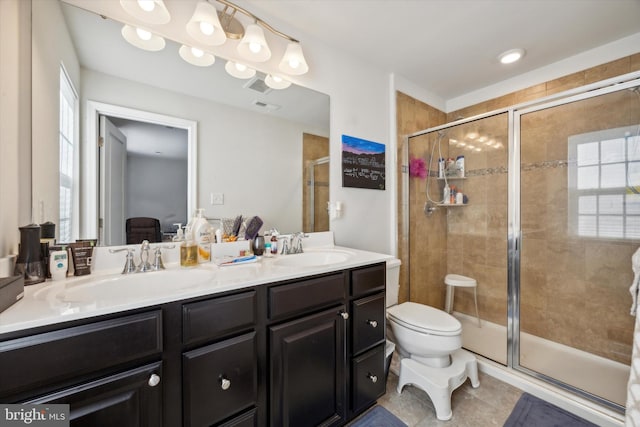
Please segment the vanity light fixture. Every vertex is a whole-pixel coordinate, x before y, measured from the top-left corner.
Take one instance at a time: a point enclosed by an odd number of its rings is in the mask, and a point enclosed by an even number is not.
[[[295,75],[301,75],[307,73],[309,68],[303,54],[302,48],[298,41],[292,41],[287,47],[284,55],[279,65],[280,70],[288,74]]]
[[[225,69],[231,76],[242,79],[247,79],[251,78],[256,75],[256,70],[248,67],[244,64],[229,60],[225,65]]]
[[[183,60],[191,64],[196,66],[205,67],[213,65],[215,61],[215,56],[200,49],[193,47],[182,45],[179,50],[179,54]]]
[[[291,84],[291,82],[286,80],[281,77],[277,75],[267,75],[265,79],[265,84],[269,87],[273,89],[284,89],[288,88]]]
[[[186,28],[187,32],[192,38],[200,43],[211,46],[216,46],[224,44],[227,39],[227,35],[220,22],[218,13],[215,7],[206,1],[201,1],[197,4],[193,15],[187,24]]]
[[[262,28],[256,24],[249,24],[245,30],[245,34],[237,48],[238,51],[243,58],[256,62],[264,62],[271,58],[271,51],[266,41]]]
[[[139,20],[149,24],[165,24],[169,22],[171,17],[167,9],[162,0],[120,0],[120,4],[127,13]]]
[[[515,49],[511,49],[506,51],[502,53],[498,56],[499,61],[503,64],[510,64],[515,62],[521,59],[525,55],[525,50],[520,48]]]
[[[142,28],[137,27],[133,27],[129,25],[124,25],[121,31],[121,33],[125,40],[134,46],[147,51],[159,51],[165,48],[165,39],[151,32]]]

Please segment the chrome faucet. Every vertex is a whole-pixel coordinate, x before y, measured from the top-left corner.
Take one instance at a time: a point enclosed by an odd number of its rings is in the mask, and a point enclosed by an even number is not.
[[[281,254],[296,254],[303,253],[302,239],[309,236],[302,232],[298,232],[287,236],[283,237],[283,241]]]
[[[122,248],[120,249],[109,249],[109,253],[116,253],[120,252],[125,251],[127,252],[126,256],[125,265],[123,269],[122,274],[129,274],[134,273],[137,271],[133,255],[136,249],[132,248]]]
[[[148,240],[143,240],[141,246],[140,263],[137,268],[137,272],[143,272],[152,271],[152,267],[149,261],[149,255],[150,245]]]

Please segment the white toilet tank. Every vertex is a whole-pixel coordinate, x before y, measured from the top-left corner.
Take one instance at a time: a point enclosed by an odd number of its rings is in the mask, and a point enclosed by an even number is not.
[[[387,308],[398,304],[399,286],[399,280],[401,260],[397,259],[390,259],[386,261],[386,306]]]

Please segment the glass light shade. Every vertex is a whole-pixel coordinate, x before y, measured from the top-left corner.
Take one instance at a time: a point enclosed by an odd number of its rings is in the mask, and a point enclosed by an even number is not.
[[[205,67],[213,65],[215,61],[215,56],[209,53],[203,51],[199,49],[186,46],[187,45],[182,45],[179,50],[179,54],[183,60],[191,64],[196,66]]]
[[[300,43],[290,42],[287,47],[284,55],[279,65],[279,69],[287,74],[296,75],[301,75],[308,72],[309,68],[304,56]]]
[[[279,76],[275,75],[267,75],[265,79],[265,82],[267,86],[273,89],[284,89],[288,88],[291,84],[291,82],[286,80]]]
[[[251,24],[246,27],[244,36],[238,45],[237,49],[239,53],[243,58],[256,62],[263,62],[269,60],[271,56],[271,51],[267,44],[262,28],[256,24]]]
[[[247,79],[252,78],[256,74],[256,70],[248,67],[246,65],[229,60],[225,65],[225,69],[231,76],[242,79]]]
[[[120,0],[120,3],[124,10],[130,15],[139,20],[149,24],[165,24],[169,22],[171,18],[167,9],[162,0]]]
[[[125,39],[128,42],[134,46],[147,51],[161,51],[165,46],[165,39],[143,29],[133,27],[129,25],[124,25],[121,31],[122,35]]]
[[[216,8],[206,1],[202,1],[197,4],[194,12],[186,27],[187,33],[195,40],[202,44],[213,46],[217,46],[225,43],[227,37],[220,23]]]

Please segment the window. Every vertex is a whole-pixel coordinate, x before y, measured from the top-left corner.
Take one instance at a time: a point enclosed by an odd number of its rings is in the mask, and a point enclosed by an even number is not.
[[[78,223],[78,198],[77,173],[78,169],[77,148],[77,130],[78,102],[76,93],[65,70],[61,66],[60,77],[59,140],[59,230],[58,242],[71,242],[77,237]]]
[[[640,146],[639,125],[573,136],[569,138],[569,223],[573,234],[583,237],[622,239],[640,239]]]

